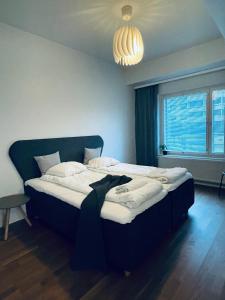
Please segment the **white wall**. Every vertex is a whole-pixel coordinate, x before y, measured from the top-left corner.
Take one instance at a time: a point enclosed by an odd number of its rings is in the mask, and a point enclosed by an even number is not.
[[[125,70],[125,74],[126,78],[128,84],[132,84],[139,85],[146,82],[149,83],[166,79],[171,77],[187,75],[188,74],[192,74],[195,72],[202,71],[215,66],[217,67],[221,65],[225,66],[225,40],[221,38],[187,49],[182,50],[163,57],[148,61],[144,61],[141,63],[131,68]]]
[[[22,183],[8,157],[9,146],[15,141],[21,139],[27,139],[74,136],[98,134],[102,136],[105,143],[104,154],[129,162],[134,161],[134,102],[133,91],[126,86],[122,72],[116,65],[107,63],[34,35],[16,29],[7,25],[0,23],[0,128],[1,132],[0,147],[0,196],[15,193],[22,192]],[[14,209],[12,221],[19,218]]]
[[[159,167],[169,167],[180,166],[188,168],[192,173],[195,179],[200,182],[212,183],[213,184],[218,184],[219,180],[220,180],[221,172],[225,170],[225,161],[219,160],[197,159],[173,157],[167,156],[159,156]],[[225,71],[220,71],[192,77],[184,79],[161,84],[159,86],[159,95],[181,92],[182,91],[216,85],[225,85]]]

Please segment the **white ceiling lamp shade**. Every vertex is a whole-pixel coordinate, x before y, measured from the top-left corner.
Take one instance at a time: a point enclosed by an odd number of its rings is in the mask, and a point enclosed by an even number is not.
[[[142,59],[144,54],[144,49],[143,40],[140,32],[136,27],[132,26],[123,26],[118,29],[115,33],[113,43],[113,53],[115,61],[118,64],[124,65],[126,66],[138,64]]]
[[[142,36],[138,28],[134,26],[129,25],[121,27],[115,32],[113,42],[113,52],[115,63],[127,66],[138,64],[142,60],[144,53],[144,46]],[[122,8],[122,16],[123,20],[129,21],[132,16],[132,7],[128,5]]]

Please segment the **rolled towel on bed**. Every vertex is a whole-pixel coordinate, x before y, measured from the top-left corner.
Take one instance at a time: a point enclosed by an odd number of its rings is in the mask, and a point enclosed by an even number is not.
[[[162,183],[172,183],[177,180],[181,177],[185,175],[187,172],[187,168],[175,167],[174,168],[170,168],[166,169],[162,168],[156,168],[150,172],[149,171],[148,177],[155,179],[161,182]]]
[[[146,184],[136,189],[132,190],[128,192],[118,194],[117,192],[116,194],[116,188],[111,189],[106,195],[106,201],[115,202],[132,209],[132,208],[136,208],[146,201],[149,200],[158,194],[163,188],[161,183],[156,181],[146,181]]]
[[[115,189],[115,193],[118,194],[123,193],[127,193],[127,192],[135,190],[143,186],[149,182],[148,180],[138,179],[134,179],[129,182],[129,183],[118,186]]]

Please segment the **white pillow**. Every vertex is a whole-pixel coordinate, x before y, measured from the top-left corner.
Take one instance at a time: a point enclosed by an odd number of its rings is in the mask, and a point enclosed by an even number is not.
[[[74,174],[78,174],[86,170],[88,168],[82,164],[78,162],[64,162],[54,166],[47,170],[46,175],[50,175],[54,176],[63,177],[73,176]]]
[[[84,151],[85,149],[84,154],[84,164],[88,164],[88,161],[94,158],[100,157],[101,155],[102,148],[100,147],[98,148],[85,148]]]
[[[99,168],[108,167],[116,165],[120,163],[121,162],[113,158],[109,157],[97,157],[99,158],[95,158],[90,160],[89,159],[88,166],[94,168]]]

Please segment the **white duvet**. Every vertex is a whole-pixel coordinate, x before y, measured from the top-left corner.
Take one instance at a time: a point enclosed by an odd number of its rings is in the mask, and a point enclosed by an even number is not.
[[[113,174],[113,173],[130,175],[143,176],[160,181],[162,183],[166,184],[173,183],[182,177],[187,173],[187,169],[185,168],[177,167],[171,168],[165,169],[167,168],[160,168],[148,166],[144,166],[132,164],[123,163],[119,163],[113,166],[97,168],[87,167],[91,170],[102,171],[104,172]]]
[[[57,184],[65,187],[78,192],[82,193],[86,195],[90,193],[92,189],[89,185],[104,178],[106,175],[103,173],[93,172],[88,170],[77,174],[76,174],[72,176],[65,177],[61,177],[49,175],[44,175],[40,178],[41,180]]]
[[[116,202],[122,205],[126,206],[130,208],[136,208],[146,201],[150,199],[160,192],[163,188],[161,184],[155,180],[143,179],[139,178],[135,178],[128,183],[123,185],[123,187],[127,187],[127,191],[120,193],[117,192],[118,187],[112,188],[106,195],[105,200],[107,201]],[[84,171],[84,172],[63,178],[61,177],[49,175],[44,175],[39,179],[45,181],[60,185],[64,187],[75,191],[87,195],[92,191],[90,184],[102,179],[106,175],[100,173],[88,171]]]

